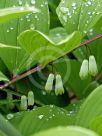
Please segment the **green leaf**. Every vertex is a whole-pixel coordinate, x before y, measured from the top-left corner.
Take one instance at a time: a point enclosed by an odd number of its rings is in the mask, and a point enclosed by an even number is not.
[[[81,32],[83,36],[87,33],[87,31],[91,29],[98,21],[101,17],[102,16],[101,12],[102,14],[102,1],[96,0],[90,0],[92,1],[86,0],[77,0],[79,1],[73,0],[62,0],[59,5],[57,9],[57,13],[60,20],[63,25],[67,31],[68,33],[72,33],[73,31],[77,30]]]
[[[91,122],[90,127],[90,129],[94,130],[96,132],[101,136],[102,134],[102,115],[97,117]]]
[[[14,115],[14,117],[10,120],[13,125],[20,131],[23,136],[28,136],[37,132],[42,131],[40,130],[45,130],[49,128],[53,128],[53,127],[61,125],[62,126],[64,126],[71,125],[73,121],[71,114],[65,110],[54,106],[52,105],[48,106],[44,106],[31,111],[21,112]],[[19,122],[19,126],[18,124]]]
[[[14,63],[16,60],[16,56],[15,55],[18,50],[21,51],[21,48],[19,47],[14,46],[6,45],[0,43],[0,56],[3,58],[4,62],[13,73],[15,63]]]
[[[5,135],[0,129],[0,136],[8,136],[6,135]]]
[[[0,113],[0,130],[6,134],[8,135],[6,136],[21,136],[21,134],[8,122]]]
[[[58,58],[62,56],[63,56],[68,53],[74,49],[79,46],[81,38],[80,34],[79,32],[75,32],[69,35],[66,32],[63,28],[55,28],[50,31],[49,35],[46,35],[38,31],[36,31],[28,30],[20,34],[20,37],[19,35],[18,40],[22,48],[23,48],[31,54],[32,54],[32,59],[44,65],[45,65],[50,62],[57,59]]]
[[[51,129],[49,129],[45,131],[43,131],[34,135],[31,136],[52,136],[52,135],[56,136],[60,135],[58,136],[64,136],[62,135],[67,136],[99,136],[97,134],[90,130],[84,128],[73,126],[70,126],[66,127],[59,127]]]
[[[17,36],[22,32],[26,30],[31,28],[36,29],[44,33],[48,33],[49,29],[49,13],[47,0],[35,0],[35,4],[33,4],[32,5],[31,0],[25,1],[27,0],[23,0],[21,3],[17,0],[10,0],[8,1],[0,0],[0,7],[1,9],[6,8],[10,8],[16,6],[20,6],[22,7],[29,6],[30,9],[33,5],[36,9],[38,9],[41,11],[37,13],[34,13],[28,14],[24,16],[17,19],[12,20],[7,23],[3,24],[0,24],[0,43],[2,43],[6,45],[9,45],[19,47],[19,45],[17,41]],[[0,52],[0,56],[5,63],[8,68],[9,68],[10,72],[14,74],[15,75],[19,74],[29,69],[27,67],[29,61],[30,61],[30,67],[34,66],[36,62],[33,62],[33,60],[29,60],[30,59],[30,55],[24,50],[23,49],[19,50],[17,48],[17,50],[13,52],[13,51],[6,51],[4,50],[2,51],[2,55]],[[8,52],[9,56],[8,57],[7,53]],[[5,56],[3,55],[4,53],[5,55]],[[47,19],[44,19],[45,18]],[[6,63],[7,62],[9,63]]]
[[[93,81],[87,85],[83,92],[83,96],[86,97],[96,88],[100,85],[99,84],[97,81]]]
[[[102,101],[102,85],[101,85],[93,91],[88,97],[82,105],[79,112],[76,123],[78,125],[83,126],[88,128],[93,119],[101,115],[102,115],[102,105],[101,107]]]
[[[0,70],[0,81],[9,81],[9,80]]]
[[[35,13],[40,11],[38,10],[33,7],[13,7],[11,8],[0,9],[0,23],[3,23],[11,20],[19,17],[29,13],[32,12],[34,13],[35,11]]]

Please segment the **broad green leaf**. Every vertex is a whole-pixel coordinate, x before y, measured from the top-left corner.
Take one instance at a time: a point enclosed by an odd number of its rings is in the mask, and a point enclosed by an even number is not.
[[[52,105],[48,106],[45,106],[37,108],[34,110],[30,111],[22,112],[15,114],[13,118],[10,120],[13,125],[20,131],[23,136],[28,136],[38,132],[42,130],[46,130],[46,129],[55,127],[56,126],[64,126],[71,125],[73,121],[72,119],[73,117],[70,113],[63,109],[56,107]],[[19,122],[19,126],[18,124]]]
[[[57,13],[60,20],[63,25],[68,32],[69,33],[71,33],[76,30],[80,31],[83,35],[84,36],[87,32],[88,31],[96,24],[101,17],[102,15],[102,1],[98,0],[77,0],[79,1],[73,0],[61,0],[61,3],[59,5],[57,9]]]
[[[51,135],[58,136],[64,136],[62,135],[67,136],[98,136],[96,133],[90,130],[84,128],[73,126],[70,126],[66,127],[59,127],[51,129],[49,129],[45,131],[43,131],[34,135],[31,136],[53,136]]]
[[[6,136],[8,135],[4,134],[0,129],[0,136]]]
[[[11,20],[24,15],[30,13],[31,12],[35,13],[40,11],[38,10],[33,7],[10,7],[12,8],[8,8],[0,9],[0,23],[4,23]]]
[[[79,112],[77,119],[76,124],[81,126],[86,127],[88,128],[93,119],[94,119],[99,116],[102,115],[102,105],[101,107],[102,101],[102,85],[101,85],[95,89],[86,99],[84,103],[82,105]]]
[[[9,81],[9,80],[0,70],[0,81]]]
[[[91,122],[90,127],[90,129],[94,130],[96,132],[101,136],[102,134],[102,115],[97,117]]]
[[[97,30],[101,32],[102,32],[102,16],[99,21],[96,23],[95,28]]]
[[[38,31],[28,30],[20,34],[20,37],[19,35],[18,40],[22,48],[29,52],[28,53],[32,54],[31,58],[44,65],[45,65],[50,62],[57,59],[58,58],[62,56],[63,56],[68,53],[74,49],[79,46],[81,38],[81,36],[79,32],[75,32],[69,35],[66,32],[63,28],[55,28],[50,31],[49,35],[45,35],[45,34]]]
[[[0,59],[0,70],[2,73],[6,73],[7,69],[7,68],[1,58]]]
[[[21,134],[8,122],[0,113],[0,130],[6,134],[8,136],[21,136]]]
[[[18,50],[21,51],[21,48],[19,47],[6,45],[4,44],[0,44],[0,57],[1,55],[3,59],[4,57],[4,62],[13,73],[15,63],[14,63],[16,60],[16,56],[15,55]],[[9,58],[9,62],[8,60]],[[11,56],[11,54],[12,54],[12,55]]]
[[[97,81],[93,81],[87,85],[83,92],[83,96],[86,97],[96,88],[100,85],[99,84]]]
[[[36,9],[38,9],[41,11],[37,13],[34,13],[28,14],[24,16],[14,20],[14,19],[10,21],[9,22],[4,24],[0,24],[0,42],[6,45],[16,46],[20,46],[19,45],[17,41],[17,36],[23,31],[31,28],[32,29],[36,29],[44,33],[48,33],[49,29],[49,16],[48,5],[47,0],[35,0],[35,3],[34,3],[30,0],[26,1],[26,0],[21,1],[21,2],[17,0],[10,0],[8,1],[0,0],[0,7],[1,9],[5,8],[9,8],[17,6],[17,7],[19,6],[23,7],[28,6],[30,9],[33,5]],[[14,51],[16,52],[11,51],[7,53],[9,53],[9,57],[8,55],[2,55],[6,53],[5,49],[4,52],[3,50],[1,55],[0,53],[0,56],[5,63],[7,67],[9,68],[10,72],[14,74],[15,75],[19,74],[27,70],[27,66],[29,61],[30,61],[30,67],[34,66],[36,62],[32,61],[34,60],[28,60],[30,59],[30,55],[24,50],[23,49],[19,50]],[[7,64],[6,64],[6,60],[9,63]],[[44,19],[45,18],[47,19]]]

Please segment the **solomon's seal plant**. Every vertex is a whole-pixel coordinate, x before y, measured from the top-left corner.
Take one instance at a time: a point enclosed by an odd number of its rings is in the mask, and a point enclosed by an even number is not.
[[[0,136],[65,136],[102,136],[102,0],[0,0]]]

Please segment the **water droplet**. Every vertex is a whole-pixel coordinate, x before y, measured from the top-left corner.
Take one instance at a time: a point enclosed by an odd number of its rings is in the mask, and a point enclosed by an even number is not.
[[[45,116],[43,115],[39,115],[38,118],[41,119]]]
[[[66,13],[70,10],[69,9],[65,7],[61,7],[60,10],[62,13]]]
[[[50,108],[54,108],[54,105],[50,105]]]
[[[35,0],[31,0],[31,4],[35,5],[34,4],[36,3]]]
[[[7,31],[8,34],[10,32],[8,28]]]
[[[91,1],[86,2],[89,4],[87,5],[91,5],[92,4]]]
[[[12,119],[14,116],[13,114],[8,114],[7,117],[8,120]]]
[[[42,5],[41,3],[41,7],[44,7],[43,3]]]
[[[35,30],[35,28],[34,24],[31,24],[30,27],[31,30]]]
[[[72,7],[75,7],[76,5],[76,3],[72,3]]]
[[[97,12],[96,15],[99,15],[100,13],[101,12]]]
[[[44,91],[41,92],[43,93],[41,94],[46,95],[46,92]]]
[[[13,30],[15,28],[11,27],[10,30]]]
[[[92,14],[90,13],[92,12],[88,12],[88,15]]]
[[[85,35],[86,33],[88,32],[84,30]]]

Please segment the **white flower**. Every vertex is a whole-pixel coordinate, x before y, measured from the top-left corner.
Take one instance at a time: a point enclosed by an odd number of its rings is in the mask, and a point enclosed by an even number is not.
[[[45,86],[45,90],[50,93],[51,92],[53,88],[53,84],[54,76],[53,74],[50,74],[48,78]]]
[[[82,80],[86,79],[88,76],[88,60],[85,59],[82,63],[80,70],[79,75]]]
[[[60,75],[56,75],[56,79],[55,88],[55,94],[57,95],[61,95],[65,92],[64,91],[62,80]]]
[[[98,70],[95,58],[94,56],[90,56],[89,59],[89,74],[93,76],[96,76],[98,72]]]

